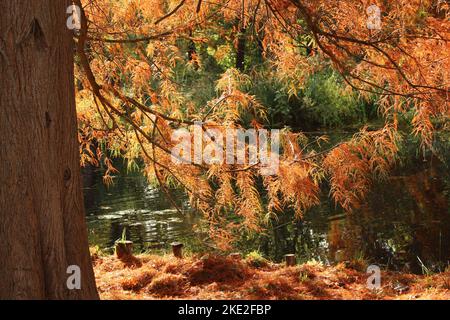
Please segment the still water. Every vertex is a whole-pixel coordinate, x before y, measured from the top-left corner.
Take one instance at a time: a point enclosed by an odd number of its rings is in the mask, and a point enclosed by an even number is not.
[[[146,178],[137,172],[129,173],[125,171],[114,178],[114,184],[108,187],[102,182],[103,170],[89,168],[83,170],[84,195],[90,244],[107,250],[114,248],[114,242],[121,237],[124,227],[128,239],[134,241],[134,248],[139,251],[155,248],[163,248],[175,240],[181,240],[193,236],[193,226],[199,220],[189,209],[185,198],[182,193],[174,192],[178,206],[184,209],[182,214],[176,210],[163,192],[148,185]]]
[[[446,170],[431,165],[406,175],[392,177],[386,182],[375,187],[365,205],[350,214],[344,213],[324,197],[323,204],[307,213],[302,221],[292,220],[292,215],[287,213],[271,224],[267,231],[256,236],[243,236],[238,243],[238,249],[245,253],[257,250],[267,257],[280,262],[285,253],[295,253],[301,262],[313,259],[328,263],[360,259],[392,269],[410,271],[419,273],[424,271],[424,267],[434,271],[444,270],[450,263],[450,179]],[[135,250],[140,251],[156,249],[167,249],[170,243],[176,240],[185,243],[190,249],[199,251],[208,249],[201,244],[204,236],[194,232],[194,225],[200,222],[200,217],[190,210],[182,193],[175,193],[176,202],[184,209],[182,214],[178,212],[162,192],[149,186],[143,176],[138,173],[122,173],[115,178],[113,186],[107,187],[103,184],[101,170],[85,169],[83,175],[85,188],[84,192],[90,243],[105,249],[112,249],[115,240],[121,237],[122,231],[126,227],[127,238],[135,242]]]

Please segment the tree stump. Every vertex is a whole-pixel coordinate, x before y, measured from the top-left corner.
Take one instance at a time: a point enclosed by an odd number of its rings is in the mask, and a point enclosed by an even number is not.
[[[296,259],[295,254],[286,254],[285,256],[286,266],[295,266],[296,264]]]
[[[179,242],[175,242],[171,244],[172,248],[173,254],[176,258],[182,259],[183,257],[182,251],[183,245],[183,244]]]
[[[121,241],[120,242],[116,242],[115,246],[116,256],[120,259],[125,259],[132,256],[133,241]]]

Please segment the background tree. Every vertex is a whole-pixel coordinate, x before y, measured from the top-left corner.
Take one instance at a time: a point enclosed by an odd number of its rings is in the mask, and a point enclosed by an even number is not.
[[[0,299],[92,299],[98,297],[88,248],[80,175],[74,91],[73,48],[72,32],[66,28],[66,11],[71,2],[50,0],[18,1],[0,0],[0,104],[1,108],[0,125],[0,185],[0,233],[2,240],[0,251],[1,260],[0,271]],[[69,290],[66,283],[68,276],[67,267],[75,264],[81,268],[81,290]]]

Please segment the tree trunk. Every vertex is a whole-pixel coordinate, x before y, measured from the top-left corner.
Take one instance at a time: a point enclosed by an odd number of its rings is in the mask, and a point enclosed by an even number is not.
[[[239,19],[237,20],[239,31],[237,38],[236,49],[236,69],[240,70],[242,73],[244,70],[245,65],[246,43],[246,32],[245,9],[245,0],[242,0],[241,7],[241,15]]]
[[[238,37],[237,43],[236,62],[236,68],[242,72],[243,71],[244,71],[245,64],[246,36],[246,30],[245,28],[241,28]]]
[[[72,32],[66,26],[66,9],[72,2],[68,0],[0,0],[0,189],[0,299],[98,299],[92,266],[89,254],[81,185],[74,90],[73,47]],[[67,282],[69,275],[67,271],[70,265],[79,266],[81,273],[81,289],[68,289]]]

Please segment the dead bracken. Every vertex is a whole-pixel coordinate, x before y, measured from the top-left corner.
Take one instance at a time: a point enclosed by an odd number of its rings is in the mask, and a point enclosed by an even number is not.
[[[112,256],[96,256],[94,262],[95,274],[99,293],[102,299],[110,300],[145,299],[222,299],[255,300],[268,299],[272,300],[291,299],[295,300],[358,299],[450,299],[450,271],[430,276],[424,276],[383,271],[382,276],[382,287],[376,291],[368,289],[366,282],[368,275],[340,264],[335,266],[325,266],[315,262],[289,267],[269,262],[261,266],[256,266],[246,259],[240,260],[215,255],[195,256],[178,259],[171,256],[139,255],[131,264],[128,260],[124,262]]]

